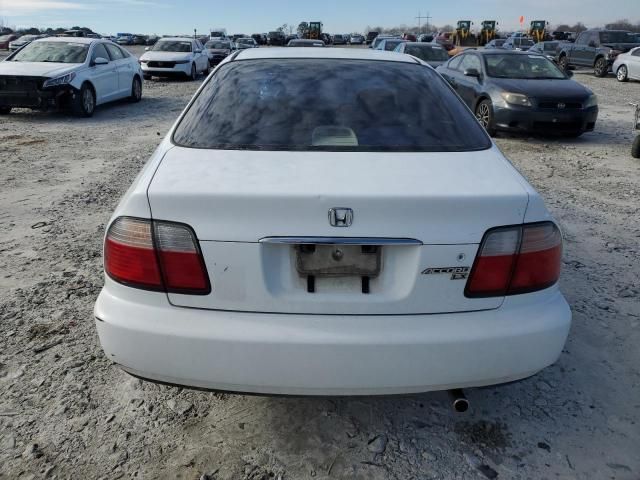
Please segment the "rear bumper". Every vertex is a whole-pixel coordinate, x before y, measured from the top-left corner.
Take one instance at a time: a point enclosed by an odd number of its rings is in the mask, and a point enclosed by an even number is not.
[[[570,327],[571,313],[562,295],[555,287],[539,293],[507,298],[501,308],[482,312],[430,315],[373,316],[286,315],[197,310],[170,306],[163,294],[142,292],[135,298],[121,286],[111,290],[104,287],[95,306],[96,325],[102,346],[107,356],[126,370],[141,377],[163,382],[208,389],[271,394],[322,395],[360,395],[409,393],[497,384],[527,377],[555,362],[562,350]]]
[[[505,108],[495,106],[494,111],[494,121],[496,129],[506,131],[523,131],[539,133],[580,133],[594,130],[598,114],[598,108],[594,107],[583,110],[568,111],[545,110],[522,107],[513,107]]]

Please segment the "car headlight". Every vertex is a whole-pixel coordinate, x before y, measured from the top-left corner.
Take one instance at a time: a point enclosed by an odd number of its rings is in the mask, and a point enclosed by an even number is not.
[[[532,105],[529,99],[526,95],[514,93],[501,93],[501,97],[509,104],[514,105],[530,107]]]
[[[584,105],[584,108],[588,108],[593,107],[598,105],[598,100],[596,95],[595,94],[591,94],[588,98]]]
[[[76,76],[76,72],[72,72],[65,75],[55,78],[44,81],[43,88],[63,85],[68,84],[72,82]]]

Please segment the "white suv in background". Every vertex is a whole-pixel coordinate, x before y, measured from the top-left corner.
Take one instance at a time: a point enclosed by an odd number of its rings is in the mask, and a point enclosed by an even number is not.
[[[177,37],[173,38],[163,38],[157,41],[153,47],[146,47],[146,51],[139,60],[145,79],[149,79],[153,76],[164,77],[176,76],[187,77],[194,81],[199,73],[208,73],[210,68],[208,56],[199,40],[185,37]]]

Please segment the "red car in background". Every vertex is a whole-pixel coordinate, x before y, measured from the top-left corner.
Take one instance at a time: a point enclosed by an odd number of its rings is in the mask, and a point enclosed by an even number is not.
[[[407,41],[410,42],[415,42],[417,41],[417,37],[413,34],[409,33],[405,33],[402,35],[402,39]]]
[[[6,35],[0,36],[0,50],[8,50],[9,48],[9,43],[19,38],[19,35],[13,34],[10,34]]]

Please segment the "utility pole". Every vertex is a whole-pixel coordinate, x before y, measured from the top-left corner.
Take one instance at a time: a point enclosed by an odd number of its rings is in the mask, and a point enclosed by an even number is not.
[[[428,11],[426,16],[422,16],[420,11],[417,17],[415,17],[418,21],[418,31],[420,34],[421,28],[421,21],[422,19],[426,19],[427,21],[426,23],[427,33],[429,29],[429,21],[432,17],[428,14],[430,13]]]

